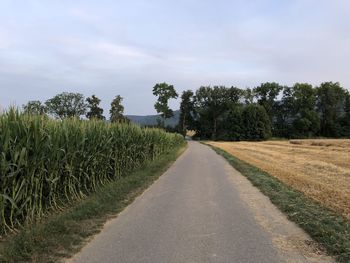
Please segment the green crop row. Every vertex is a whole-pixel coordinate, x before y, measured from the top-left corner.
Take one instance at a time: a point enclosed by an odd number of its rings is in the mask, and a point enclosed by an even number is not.
[[[80,199],[92,192],[98,187],[126,175],[132,170],[147,162],[152,160],[183,143],[182,135],[170,134],[158,129],[141,128],[135,125],[107,123],[103,121],[94,120],[86,121],[76,119],[54,120],[44,116],[35,116],[22,114],[13,109],[0,115],[0,233],[5,233],[24,223],[33,221],[43,216],[47,211],[54,210]]]

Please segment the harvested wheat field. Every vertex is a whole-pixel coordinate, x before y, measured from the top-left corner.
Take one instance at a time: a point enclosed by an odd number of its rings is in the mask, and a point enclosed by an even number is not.
[[[224,150],[238,158],[267,172],[293,188],[302,192],[307,196],[321,203],[325,206],[341,214],[350,219],[350,140],[323,139],[321,140],[303,140],[281,141],[251,142],[209,142],[208,144],[218,147]]]

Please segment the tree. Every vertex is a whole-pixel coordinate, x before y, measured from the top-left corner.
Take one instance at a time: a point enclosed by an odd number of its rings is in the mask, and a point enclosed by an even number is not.
[[[276,101],[277,97],[283,88],[282,86],[277,83],[273,82],[266,82],[268,83],[263,83],[259,86],[254,89],[254,92],[257,98],[257,100],[258,104],[264,107],[269,117],[270,121],[273,126],[274,122],[275,113],[277,112],[277,105]]]
[[[154,95],[158,97],[157,101],[154,106],[157,112],[161,114],[162,120],[162,125],[163,127],[165,123],[165,119],[169,118],[173,116],[173,110],[169,108],[168,103],[169,99],[176,99],[178,96],[173,86],[174,85],[168,85],[168,84],[164,82],[165,83],[160,83],[156,84],[153,88],[153,95]]]
[[[344,115],[340,118],[339,122],[341,127],[340,134],[340,136],[345,137],[350,137],[350,93],[348,92],[346,92],[345,102],[344,107]]]
[[[250,104],[254,103],[254,97],[256,96],[254,90],[250,88],[246,88],[248,89],[243,90],[244,103],[246,104]]]
[[[340,136],[339,130],[341,130],[340,123],[340,119],[344,114],[344,109],[346,102],[346,96],[347,92],[344,88],[343,89],[337,81],[336,83],[330,82],[325,82],[316,88],[317,92],[317,108],[319,112],[321,120],[321,135],[329,137],[336,137]]]
[[[52,114],[55,117],[62,119],[70,117],[80,117],[80,116],[85,114],[86,110],[86,105],[84,101],[84,97],[82,94],[78,93],[72,93],[64,92],[60,94],[59,94],[48,100],[45,103],[48,113]]]
[[[241,105],[232,105],[228,110],[224,112],[219,123],[217,139],[221,140],[230,141],[239,141],[243,139],[244,138],[243,134],[244,128],[242,124],[242,112],[243,106]]]
[[[110,115],[110,121],[112,122],[116,122],[121,123],[119,122],[124,122],[127,120],[123,115],[124,110],[124,106],[121,104],[123,99],[120,95],[117,95],[114,99],[111,104]]]
[[[293,87],[294,108],[295,118],[293,124],[294,132],[297,137],[310,137],[315,136],[319,132],[320,126],[320,120],[317,112],[316,111],[316,90],[310,84],[304,83],[296,83]]]
[[[249,140],[253,140],[255,141],[268,139],[271,135],[271,127],[269,117],[264,107],[260,105],[250,104],[245,106],[242,113],[242,122],[244,129],[244,139]]]
[[[274,115],[275,115],[275,120],[274,135],[280,137],[284,137],[291,138],[293,133],[293,121],[295,117],[295,100],[293,92],[293,87],[284,86],[283,91],[283,95],[281,101],[277,102],[276,101],[275,109],[276,111]]]
[[[44,104],[42,104],[42,102],[38,100],[32,100],[34,101],[30,101],[25,105],[23,105],[23,109],[24,113],[30,114],[41,115],[45,114],[46,113],[46,109]]]
[[[186,90],[188,91],[183,91],[181,98],[179,125],[178,123],[180,133],[184,136],[186,135],[186,132],[188,128],[192,123],[193,125],[193,114],[194,110],[193,93],[191,90]]]
[[[199,135],[205,138],[210,138],[214,140],[216,139],[218,122],[220,115],[224,112],[226,108],[225,101],[225,87],[221,86],[216,86],[212,87],[208,86],[209,87],[201,87],[196,91],[195,100],[196,113],[198,114],[197,131]]]
[[[216,86],[212,87],[201,87],[196,91],[195,100],[194,99],[195,104],[196,120],[195,122],[196,126],[196,131],[198,135],[204,138],[210,138],[214,140],[217,139],[218,131],[219,128],[222,127],[219,122],[224,121],[223,114],[233,106],[239,104],[240,100],[244,94],[240,89],[234,87],[228,88],[221,86]]]
[[[86,115],[87,118],[90,119],[97,119],[104,120],[105,118],[103,115],[103,109],[99,107],[99,105],[101,101],[99,98],[94,95],[91,96],[86,99],[87,105],[87,107],[89,110]]]

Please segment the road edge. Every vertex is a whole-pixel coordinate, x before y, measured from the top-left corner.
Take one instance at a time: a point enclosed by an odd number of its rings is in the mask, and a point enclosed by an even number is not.
[[[100,232],[107,221],[118,216],[121,212],[168,170],[175,161],[184,153],[188,146],[186,142],[167,154],[150,163],[144,165],[127,176],[101,187],[94,193],[64,211],[50,215],[41,222],[31,226],[26,226],[17,233],[2,240],[0,244],[0,262],[55,262],[64,260],[72,256],[80,250],[92,237]]]
[[[219,148],[202,142],[205,145],[210,147],[218,154],[227,160],[227,162],[244,176],[261,192],[270,199],[270,200],[280,211],[286,215],[288,219],[296,224],[301,228],[314,240],[319,244],[321,250],[325,250],[328,255],[335,257],[338,262],[350,262],[350,222],[340,215],[326,208],[285,184],[274,177],[256,167],[249,164],[241,160]]]

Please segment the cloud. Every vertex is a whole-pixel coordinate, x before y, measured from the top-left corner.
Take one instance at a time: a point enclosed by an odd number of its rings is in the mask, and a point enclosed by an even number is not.
[[[93,1],[52,1],[44,2],[26,1],[26,5],[15,0],[9,2],[0,11],[0,91],[7,94],[6,99],[0,98],[2,104],[15,100],[22,104],[35,92],[40,100],[65,90],[78,91],[87,95],[94,93],[101,96],[106,108],[110,97],[119,94],[125,97],[127,113],[153,113],[152,86],[157,82],[165,81],[175,85],[179,92],[185,89],[195,89],[202,85],[213,84],[235,85],[243,87],[256,85],[264,81],[278,81],[283,84],[292,84],[298,81],[306,81],[316,85],[325,80],[339,81],[346,87],[350,88],[350,78],[347,71],[350,67],[350,2],[343,0],[328,1],[324,0],[303,0],[289,1],[267,0],[235,1],[221,0],[217,1],[181,0],[177,2],[154,0],[144,0],[129,2],[107,0]],[[41,87],[44,92],[37,92]]]

